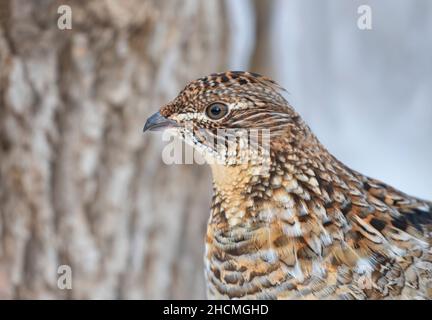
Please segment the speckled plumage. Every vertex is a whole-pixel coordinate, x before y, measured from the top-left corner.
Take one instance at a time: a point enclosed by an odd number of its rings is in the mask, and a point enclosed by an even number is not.
[[[321,144],[301,118],[281,95],[280,88],[274,81],[256,74],[244,72],[227,72],[198,79],[187,86],[173,102],[161,108],[160,114],[176,123],[175,132],[198,149],[208,151],[207,157],[216,157],[219,151],[207,146],[197,131],[203,129],[213,135],[221,128],[270,129],[270,150],[268,167],[257,174],[256,167],[252,162],[240,163],[212,163],[214,193],[206,237],[205,270],[209,298],[286,299],[432,299],[432,252],[431,248],[432,222],[432,203],[409,196],[379,181],[367,177],[347,167],[330,154]],[[229,112],[224,118],[214,121],[205,116],[205,108],[214,101],[229,105]],[[192,122],[192,128],[185,129],[185,121]]]

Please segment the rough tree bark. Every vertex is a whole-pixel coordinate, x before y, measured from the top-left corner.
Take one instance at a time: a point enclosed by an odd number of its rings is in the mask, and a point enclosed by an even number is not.
[[[224,68],[226,36],[222,1],[175,0],[169,1],[146,0],[40,1],[1,1],[0,52],[0,298],[204,298],[204,283],[202,268],[203,238],[210,200],[210,175],[205,167],[164,165],[161,158],[162,142],[159,136],[141,134],[145,119],[163,103],[171,99],[192,78]],[[63,4],[71,5],[73,19],[72,30],[57,29],[58,7]],[[60,290],[57,286],[57,267],[64,264],[72,267],[72,290]]]

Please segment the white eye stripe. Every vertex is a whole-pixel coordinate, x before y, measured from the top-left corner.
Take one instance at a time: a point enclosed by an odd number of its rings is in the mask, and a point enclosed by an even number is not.
[[[258,112],[249,114],[244,116],[238,114],[233,116],[230,125],[240,125],[244,121],[253,121],[261,118],[260,125],[272,125],[271,121],[283,120],[287,120],[291,118],[291,116],[287,114],[279,112],[273,112],[269,115],[265,109],[259,109]],[[203,112],[199,113],[192,112],[182,113],[176,115],[172,117],[175,120],[181,122],[194,121],[207,122],[213,120],[220,120],[229,115],[232,110],[240,110],[244,109],[244,104],[224,104],[228,109],[225,115],[219,119],[210,119],[206,114],[207,107]],[[262,116],[265,114],[265,117]],[[211,106],[212,104],[208,105]]]
[[[234,104],[228,104],[229,109],[232,110],[241,110],[249,108],[249,104],[245,103],[238,103]]]

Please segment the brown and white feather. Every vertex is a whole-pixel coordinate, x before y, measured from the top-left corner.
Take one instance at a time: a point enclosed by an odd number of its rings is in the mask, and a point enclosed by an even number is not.
[[[347,167],[330,154],[321,144],[301,118],[281,95],[280,88],[274,81],[256,74],[245,72],[226,72],[201,78],[188,85],[174,101],[161,109],[161,115],[180,122],[187,118],[194,121],[194,129],[214,130],[220,128],[269,129],[271,133],[270,148],[270,166],[264,173],[256,174],[252,164],[229,165],[225,164],[213,164],[214,192],[206,238],[205,264],[209,298],[230,299],[432,299],[432,203],[409,196],[377,180],[369,178]],[[220,121],[212,121],[201,116],[208,104],[221,101],[230,107],[230,115]]]

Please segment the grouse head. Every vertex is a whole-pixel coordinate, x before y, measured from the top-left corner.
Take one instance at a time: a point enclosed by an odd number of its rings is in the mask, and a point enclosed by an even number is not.
[[[196,80],[188,84],[172,102],[162,107],[159,112],[150,117],[145,124],[144,131],[153,130],[168,129],[206,155],[207,159],[220,161],[225,165],[234,165],[251,161],[261,161],[271,154],[275,154],[280,149],[288,144],[297,144],[311,135],[310,131],[298,115],[281,94],[282,89],[275,81],[255,73],[235,71],[231,71],[223,73],[216,73]]]

